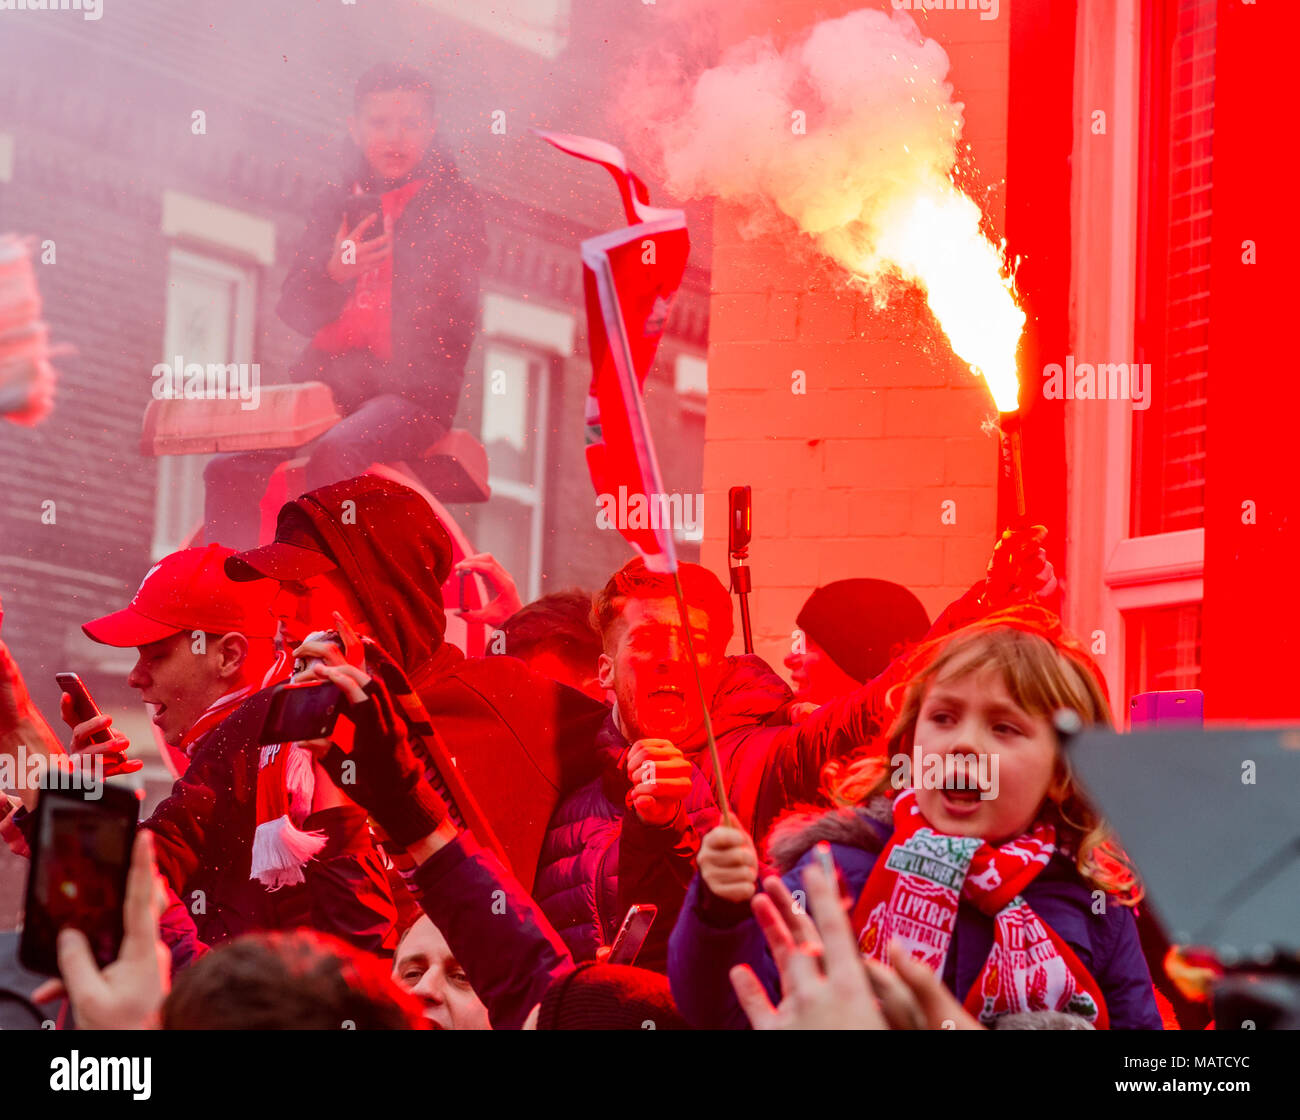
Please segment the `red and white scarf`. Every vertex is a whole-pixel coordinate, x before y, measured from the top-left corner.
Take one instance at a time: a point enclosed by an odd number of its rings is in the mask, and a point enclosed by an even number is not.
[[[887,964],[890,940],[897,939],[913,957],[942,975],[961,901],[971,903],[995,920],[994,945],[964,1004],[984,1024],[1012,1012],[1058,1010],[1085,1018],[1100,1030],[1109,1027],[1108,1012],[1098,984],[1070,947],[1028,906],[1021,893],[1048,864],[1056,849],[1054,826],[1039,821],[1025,834],[996,848],[979,838],[946,835],[929,828],[917,805],[915,791],[908,789],[894,799],[894,833],[877,860],[852,914],[862,953]]]
[[[328,838],[321,831],[305,831],[300,827],[311,813],[315,784],[312,756],[309,751],[294,744],[274,744],[260,746],[256,802],[257,824],[253,840],[250,875],[271,890],[305,881],[304,864],[324,848]],[[265,689],[288,680],[292,673],[292,654],[282,650],[262,683]]]

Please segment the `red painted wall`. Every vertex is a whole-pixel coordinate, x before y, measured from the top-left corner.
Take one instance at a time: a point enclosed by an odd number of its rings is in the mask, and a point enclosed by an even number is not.
[[[1296,322],[1296,263],[1300,258],[1300,222],[1296,215],[1293,135],[1284,108],[1293,101],[1294,44],[1300,32],[1300,13],[1295,6],[1219,0],[1217,36],[1210,365],[1208,408],[1203,679],[1207,718],[1276,720],[1300,718],[1300,693],[1295,678],[1300,649],[1300,472],[1295,459],[1300,393],[1290,332]],[[1243,264],[1244,241],[1254,241],[1257,264]]]

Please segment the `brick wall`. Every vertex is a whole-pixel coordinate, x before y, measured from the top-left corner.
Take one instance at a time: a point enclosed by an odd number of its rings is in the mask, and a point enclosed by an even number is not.
[[[727,488],[746,483],[754,487],[753,614],[756,650],[777,667],[789,651],[795,615],[813,587],[838,579],[865,575],[895,580],[913,589],[933,615],[982,574],[994,532],[996,444],[980,427],[995,411],[985,388],[952,353],[918,292],[906,292],[881,311],[847,287],[841,275],[797,245],[740,237],[738,211],[723,204],[715,213],[709,358],[710,384],[704,467],[706,495],[704,561],[720,571],[726,568]],[[919,26],[947,49],[957,99],[966,102],[964,138],[987,194],[986,211],[995,231],[1001,220],[1001,184],[1006,156],[1008,17],[982,22],[976,12],[917,12]],[[725,44],[775,30],[781,39],[809,25],[806,5],[770,0],[731,14],[722,24]],[[860,5],[829,2],[817,11],[824,19],[842,15]],[[942,523],[943,502],[955,501],[955,524]],[[792,374],[805,373],[806,394],[792,393]]]
[[[374,60],[411,60],[432,73],[439,96],[439,133],[485,198],[492,244],[485,284],[571,312],[579,321],[579,350],[557,370],[553,401],[545,565],[548,585],[596,584],[631,554],[619,537],[599,532],[583,456],[582,403],[589,377],[577,242],[622,221],[617,195],[606,173],[553,152],[527,131],[532,124],[615,138],[600,96],[610,59],[592,55],[626,23],[627,13],[616,0],[574,13],[568,57],[544,59],[413,0],[383,0],[372,5],[266,5],[254,0],[137,1],[108,7],[101,22],[83,22],[77,13],[10,14],[0,45],[7,95],[0,130],[14,137],[13,181],[0,184],[0,227],[56,240],[57,265],[36,267],[54,338],[76,345],[79,355],[57,362],[62,377],[55,412],[37,429],[0,428],[0,590],[6,609],[4,631],[45,710],[54,711],[53,671],[80,667],[105,706],[127,701],[119,660],[90,671],[102,651],[81,636],[80,622],[120,606],[149,565],[156,464],[138,452],[140,423],[163,346],[168,240],[161,231],[161,192],[179,190],[259,216],[277,227],[276,262],[258,271],[253,353],[266,382],[278,381],[305,341],[276,318],[275,302],[311,196],[336,169],[354,79]],[[678,449],[690,430],[677,421],[670,365],[664,360],[653,373],[652,412],[676,488],[700,489],[699,448]],[[702,350],[707,326],[707,271],[693,262],[664,344]],[[709,261],[708,213],[691,211],[694,262]],[[489,114],[499,107],[508,113],[507,135],[492,134]],[[190,135],[190,111],[207,112],[207,135]],[[56,524],[40,522],[44,500],[56,502]]]

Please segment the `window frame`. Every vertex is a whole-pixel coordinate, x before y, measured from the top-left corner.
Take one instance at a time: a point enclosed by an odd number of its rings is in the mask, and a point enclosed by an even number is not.
[[[182,547],[202,524],[204,496],[203,471],[211,455],[158,456],[153,522],[150,550],[151,560],[156,561]],[[221,255],[210,255],[195,247],[172,242],[167,249],[166,286],[171,289],[178,266],[194,274],[204,275],[232,285],[234,293],[227,330],[228,346],[224,362],[251,363],[254,345],[258,282],[258,271],[253,263],[241,264]],[[169,299],[164,295],[164,362],[171,362],[178,355],[185,357],[173,332],[179,329],[172,321]],[[204,362],[217,359],[205,357]]]
[[[1145,207],[1143,191],[1150,181],[1143,173],[1140,141],[1148,110],[1142,87],[1142,53],[1151,47],[1142,0],[1111,0],[1109,4],[1079,5],[1076,57],[1076,120],[1088,121],[1095,106],[1109,105],[1109,145],[1097,145],[1087,127],[1076,130],[1073,156],[1072,219],[1072,303],[1071,346],[1075,354],[1135,355],[1141,260],[1139,239]],[[1100,662],[1119,717],[1126,708],[1127,612],[1204,601],[1204,528],[1138,536],[1131,533],[1134,429],[1132,408],[1095,408],[1072,401],[1065,412],[1069,453],[1067,566],[1071,575],[1066,609],[1071,624]]]
[[[504,498],[529,509],[528,558],[527,583],[520,588],[525,603],[540,596],[543,562],[544,528],[549,480],[548,461],[548,434],[558,355],[516,339],[495,335],[484,337],[482,344],[483,370],[483,391],[479,414],[479,440],[483,440],[483,424],[493,364],[490,356],[495,352],[502,352],[523,358],[527,365],[530,382],[536,369],[539,386],[529,386],[529,411],[524,422],[531,428],[533,484],[528,484],[496,475],[489,457],[489,483],[494,500]],[[490,516],[494,511],[488,506],[480,515]],[[476,536],[482,522],[476,522]]]

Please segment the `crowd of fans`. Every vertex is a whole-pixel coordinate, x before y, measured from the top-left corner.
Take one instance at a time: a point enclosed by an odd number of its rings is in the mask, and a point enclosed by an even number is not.
[[[985,577],[931,623],[909,591],[877,580],[848,581],[817,590],[799,617],[796,693],[758,656],[731,656],[732,600],[706,567],[682,564],[683,613],[670,578],[629,561],[595,593],[561,592],[522,607],[497,567],[493,656],[469,659],[445,641],[441,586],[453,567],[450,539],[419,494],[391,481],[366,475],[312,491],[282,507],[274,543],[241,552],[215,545],[179,551],[152,567],[129,605],[83,627],[92,639],[138,651],[129,678],[184,768],[171,793],[143,823],[131,866],[120,958],[101,969],[77,929],[58,936],[59,972],[34,998],[64,1001],[59,1021],[98,1026],[550,1028],[939,1027],[1160,1028],[1163,1014],[1134,919],[1141,891],[1123,855],[1073,781],[1051,720],[1064,707],[1087,725],[1111,722],[1100,671],[1051,610],[1056,581],[1034,536],[1011,533],[998,544]],[[64,745],[31,701],[13,658],[0,646],[0,750],[34,752],[67,769],[97,757],[120,782],[136,765],[108,715],[75,722]],[[272,686],[287,679],[332,681],[347,703],[330,738],[269,747],[258,744]],[[634,966],[607,960],[630,908],[657,910]],[[10,790],[6,837],[14,851],[27,851],[39,788]],[[686,616],[700,680],[686,648]]]

